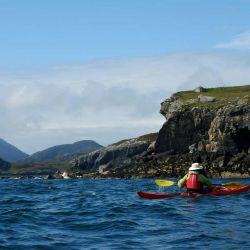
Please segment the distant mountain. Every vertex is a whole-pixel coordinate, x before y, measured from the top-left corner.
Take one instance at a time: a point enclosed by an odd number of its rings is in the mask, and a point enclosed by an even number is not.
[[[90,140],[84,140],[82,141],[76,142],[72,144],[66,144],[54,146],[41,151],[35,153],[30,156],[22,161],[22,162],[27,163],[37,163],[45,161],[55,160],[66,159],[73,155],[79,154],[83,154],[91,152],[98,149],[104,147],[94,141]]]
[[[12,165],[8,162],[7,162],[0,158],[0,171],[4,170],[8,170],[11,166]]]
[[[0,138],[0,158],[1,158],[6,161],[10,162],[14,162],[20,160],[21,160],[28,157],[29,155],[23,152],[14,146],[10,144],[4,140]]]

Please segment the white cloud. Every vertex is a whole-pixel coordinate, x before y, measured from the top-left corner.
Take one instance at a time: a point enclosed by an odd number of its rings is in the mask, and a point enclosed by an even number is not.
[[[215,47],[217,48],[234,49],[250,49],[250,32],[247,32],[240,34],[234,37],[231,41],[216,45]]]
[[[118,140],[157,131],[162,126],[164,119],[159,113],[160,103],[172,93],[181,90],[192,89],[199,85],[210,87],[225,85],[236,85],[250,83],[250,64],[249,55],[210,52],[208,53],[190,53],[176,54],[158,57],[134,58],[130,59],[98,61],[81,65],[56,67],[44,72],[17,73],[13,75],[0,74],[0,96],[1,102],[0,109],[1,121],[0,125],[1,137],[29,153],[43,149],[47,147],[63,143],[71,143],[78,140],[92,139],[102,144],[108,144]]]

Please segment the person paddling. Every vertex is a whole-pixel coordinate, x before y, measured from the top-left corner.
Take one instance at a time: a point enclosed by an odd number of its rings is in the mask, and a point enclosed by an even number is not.
[[[207,178],[205,172],[203,168],[203,166],[198,163],[193,163],[188,172],[183,178],[178,181],[178,186],[179,188],[183,188],[186,184],[187,192],[192,192],[205,193],[212,190],[212,185],[211,181]],[[208,187],[205,190],[204,186]]]

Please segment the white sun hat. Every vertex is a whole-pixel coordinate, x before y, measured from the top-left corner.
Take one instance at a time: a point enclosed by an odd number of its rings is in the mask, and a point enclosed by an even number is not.
[[[203,168],[203,166],[199,163],[193,163],[189,169],[189,171],[202,170]]]

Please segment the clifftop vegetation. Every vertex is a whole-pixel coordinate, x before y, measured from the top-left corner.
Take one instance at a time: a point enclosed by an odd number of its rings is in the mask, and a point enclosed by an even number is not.
[[[173,95],[173,96],[180,97],[180,100],[185,103],[184,104],[195,107],[203,107],[214,108],[222,106],[238,98],[243,98],[247,96],[250,97],[250,85],[245,85],[245,86],[223,87],[213,88],[209,88],[205,89],[205,92],[185,91],[178,92]],[[196,101],[200,95],[207,96],[215,97],[216,99],[212,102],[202,102]]]

